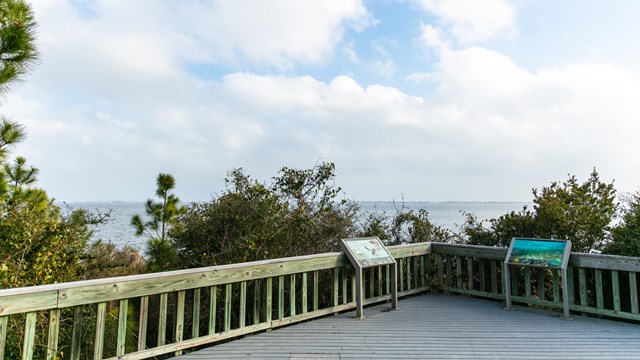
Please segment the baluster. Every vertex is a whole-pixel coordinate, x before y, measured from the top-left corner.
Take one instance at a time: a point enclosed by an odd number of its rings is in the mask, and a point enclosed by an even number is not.
[[[559,274],[559,270],[552,270],[553,282],[553,300],[556,304],[560,302],[560,295]]]
[[[165,345],[166,337],[167,320],[168,300],[168,293],[164,293],[160,295],[159,317],[158,334],[158,342],[157,340],[158,346]]]
[[[587,306],[588,302],[587,295],[586,274],[586,269],[582,268],[578,268],[579,280],[579,287],[580,305],[585,306]]]
[[[307,314],[308,310],[308,298],[307,291],[308,283],[307,285],[308,280],[307,279],[308,275],[305,271],[302,275],[302,312]]]
[[[636,273],[634,272],[629,272],[629,284],[630,292],[631,312],[634,314],[638,314],[639,310],[638,301],[638,293],[637,288]]]
[[[185,305],[186,291],[179,291],[177,295],[177,304],[175,336],[176,343],[182,342],[184,334],[184,315]],[[175,351],[175,356],[179,356],[182,355],[182,350]]]
[[[81,345],[82,325],[83,311],[82,306],[75,306],[74,309],[74,314],[72,332],[72,340],[70,352],[70,356],[71,360],[80,360]]]
[[[209,287],[209,325],[208,334],[211,335],[216,332],[216,326],[217,304],[217,285]]]
[[[462,266],[463,268],[462,261],[462,257],[457,255],[456,258],[456,285],[458,289],[462,289]]]
[[[225,293],[224,316],[224,331],[226,332],[230,330],[231,328],[232,300],[232,284],[230,283],[225,285]]]
[[[603,309],[604,307],[603,290],[602,273],[601,269],[595,269],[596,287],[596,307],[599,309]]]
[[[140,300],[140,311],[139,320],[138,341],[138,345],[137,350],[141,351],[146,349],[146,342],[148,322],[148,312],[149,296],[143,296]]]
[[[6,342],[6,338],[8,329],[8,316],[0,316],[0,359],[4,359],[4,354]]]
[[[96,329],[94,347],[94,359],[99,360],[103,359],[104,338],[106,309],[107,305],[106,301],[98,304],[97,310],[96,325]]]
[[[196,338],[199,337],[200,317],[200,311],[201,291],[199,287],[198,289],[194,289],[193,294],[193,298],[192,321],[192,338]]]
[[[290,275],[290,291],[289,295],[290,309],[290,316],[295,316],[296,314],[296,278],[295,274],[291,274],[293,275]]]
[[[613,295],[614,309],[616,312],[620,312],[621,308],[620,296],[619,281],[619,276],[618,271],[612,269],[611,273],[612,279]]]
[[[49,322],[48,336],[47,347],[47,360],[53,360],[56,356],[58,345],[59,330],[60,318],[60,309],[50,309]]]
[[[319,299],[318,301],[319,295],[319,273],[317,270],[313,272],[313,311],[318,310],[319,304]]]
[[[284,318],[284,292],[285,294],[284,287],[284,276],[279,276],[278,279],[278,319],[280,320]]]
[[[469,290],[473,290],[474,288],[474,283],[473,264],[473,258],[469,257],[467,259],[467,286]]]
[[[485,274],[486,272],[485,259],[479,259],[479,273],[480,287],[480,291],[485,292],[486,290],[486,278]]]
[[[253,308],[253,323],[254,325],[260,323],[260,308],[261,288],[260,284],[261,286],[260,280],[254,280],[254,287]]]
[[[530,297],[531,299],[531,268],[527,267],[526,266],[524,270],[525,280],[525,297],[529,299]]]
[[[268,279],[267,277],[266,290],[266,305],[265,307],[266,317],[265,321],[270,324],[272,320],[272,315],[273,311],[272,307],[273,305],[272,301],[273,291],[273,278],[269,277]]]
[[[498,281],[497,283],[496,260],[492,259],[490,262],[491,268],[491,283],[492,293],[494,293],[494,294],[498,293],[497,287]],[[503,293],[505,292],[504,285],[504,283],[502,287]]]
[[[543,301],[545,300],[545,280],[546,270],[542,268],[538,268],[540,269],[537,269],[538,273],[538,298]]]
[[[247,289],[247,285],[246,281],[242,281],[240,284],[240,299],[239,320],[239,328],[243,328],[245,326],[246,322],[246,309]]]
[[[26,314],[24,335],[23,352],[22,356],[23,360],[31,360],[34,354],[35,336],[35,332],[37,313],[35,312],[30,312]]]

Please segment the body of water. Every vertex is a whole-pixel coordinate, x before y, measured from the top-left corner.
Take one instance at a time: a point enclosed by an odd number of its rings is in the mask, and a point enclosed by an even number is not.
[[[397,210],[403,207],[415,210],[424,209],[428,211],[430,221],[434,224],[456,231],[464,221],[464,213],[474,213],[480,221],[497,217],[511,211],[519,211],[526,205],[530,207],[531,203],[519,202],[407,202],[403,203],[397,202],[359,202],[361,212],[384,212],[388,215],[394,215]],[[135,236],[134,229],[130,224],[131,218],[135,213],[144,216],[144,202],[75,202],[63,204],[73,209],[80,208],[104,213],[108,212],[112,213],[107,223],[94,227],[94,240],[100,239],[107,242],[111,242],[120,247],[127,245],[143,251],[146,245],[146,238]]]

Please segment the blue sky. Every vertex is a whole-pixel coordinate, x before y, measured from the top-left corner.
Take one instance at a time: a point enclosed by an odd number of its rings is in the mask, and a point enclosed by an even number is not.
[[[466,201],[530,201],[532,190],[574,174],[584,180],[594,167],[620,191],[636,191],[640,182],[640,120],[640,26],[638,1],[452,0],[305,1],[291,0],[186,1],[40,0],[32,2],[39,28],[40,63],[23,83],[14,87],[1,106],[4,114],[26,125],[29,137],[16,151],[41,170],[39,185],[60,201],[107,200],[143,200],[153,195],[157,173],[171,172],[177,180],[176,194],[186,201],[206,200],[223,190],[226,171],[240,166],[255,178],[267,181],[283,166],[309,168],[321,160],[335,162],[338,172],[336,182],[351,200]]]

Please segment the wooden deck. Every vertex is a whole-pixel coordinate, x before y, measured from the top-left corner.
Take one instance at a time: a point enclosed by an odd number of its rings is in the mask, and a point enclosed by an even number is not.
[[[462,297],[437,294],[430,294],[400,300],[399,310],[389,311],[387,305],[365,308],[366,319],[353,319],[354,312],[331,316],[251,336],[177,357],[175,360],[234,359],[452,359],[640,359],[640,325],[579,316],[571,321],[558,319],[559,313],[534,310],[516,306],[514,311],[506,311],[501,303]]]

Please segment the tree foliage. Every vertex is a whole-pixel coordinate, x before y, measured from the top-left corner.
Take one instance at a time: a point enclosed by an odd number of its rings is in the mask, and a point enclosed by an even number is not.
[[[177,260],[175,251],[167,239],[167,234],[171,226],[180,214],[184,212],[184,207],[179,204],[180,200],[176,195],[171,192],[175,187],[175,180],[172,175],[164,173],[160,173],[156,180],[156,196],[161,200],[157,203],[152,199],[148,199],[145,205],[145,211],[148,219],[145,222],[140,214],[136,214],[131,218],[131,223],[135,230],[135,236],[141,236],[145,235],[148,237],[147,250],[150,259],[149,268],[151,272],[170,270],[174,268]]]
[[[565,182],[552,182],[549,186],[533,190],[533,212],[525,207],[522,211],[509,213],[489,221],[490,226],[486,227],[472,215],[468,215],[462,230],[462,240],[468,243],[480,245],[503,246],[508,246],[512,237],[529,237],[572,240],[572,250],[582,252],[588,252],[601,249],[609,238],[611,230],[610,225],[616,213],[617,208],[615,190],[612,183],[608,184],[601,181],[595,168],[587,180],[580,184],[575,176],[570,176]]]
[[[182,268],[222,264],[316,253],[339,250],[338,241],[354,233],[355,204],[339,198],[341,191],[334,183],[335,168],[332,163],[322,163],[311,169],[300,170],[284,167],[270,184],[264,184],[252,178],[241,169],[236,169],[229,172],[225,180],[227,187],[223,193],[206,203],[191,204],[168,234],[178,254],[178,266]]]
[[[0,3],[0,93],[6,92],[8,85],[12,82],[20,80],[21,76],[27,73],[38,57],[38,53],[35,44],[35,35],[36,23],[30,7],[24,0],[2,0]]]
[[[623,209],[620,223],[615,226],[612,230],[611,242],[606,245],[604,252],[610,254],[633,256],[640,257],[640,190],[623,198]]]

